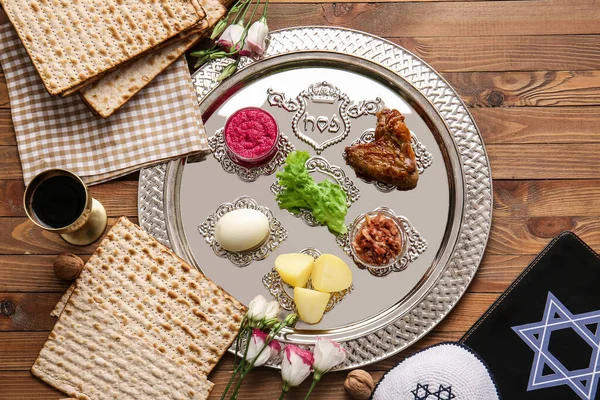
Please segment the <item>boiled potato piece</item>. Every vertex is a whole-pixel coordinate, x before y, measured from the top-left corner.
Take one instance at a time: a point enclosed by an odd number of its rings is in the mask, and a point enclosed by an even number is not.
[[[294,299],[300,319],[305,322],[311,324],[315,324],[320,321],[324,313],[330,297],[330,294],[300,287],[294,287]]]
[[[331,254],[324,254],[317,258],[313,267],[311,280],[313,288],[319,291],[331,293],[341,291],[349,287],[352,283],[352,273],[349,267],[343,260],[336,256]]]
[[[276,271],[278,272],[282,280],[288,284],[295,287],[304,287],[307,283],[311,273],[314,263],[313,257],[309,255],[297,253],[292,253],[288,254],[283,254],[278,256],[274,262]]]

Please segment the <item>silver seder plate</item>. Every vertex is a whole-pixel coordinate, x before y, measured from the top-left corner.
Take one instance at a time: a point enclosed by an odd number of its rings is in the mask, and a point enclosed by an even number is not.
[[[353,287],[333,295],[322,321],[313,326],[301,322],[281,335],[280,340],[311,348],[318,334],[342,342],[349,357],[338,369],[356,368],[388,357],[415,343],[441,321],[459,300],[476,273],[488,239],[492,215],[492,187],[489,164],[483,141],[463,102],[443,78],[419,58],[395,44],[362,32],[338,28],[302,27],[272,32],[264,60],[243,59],[239,72],[219,85],[216,79],[230,60],[218,60],[202,67],[193,76],[212,150],[212,154],[174,161],[142,170],[139,187],[139,215],[141,226],[246,305],[256,294],[278,299],[286,309],[293,309],[289,288],[271,270],[278,254],[297,252],[314,255],[330,252],[344,259],[353,271]],[[336,237],[308,215],[293,215],[279,208],[274,196],[278,189],[275,172],[280,169],[286,154],[296,148],[311,153],[310,169],[317,181],[327,178],[339,182],[348,194],[348,226],[361,214],[382,207],[398,216],[404,226],[409,250],[400,262],[382,271],[358,266],[344,249],[347,238]],[[376,120],[375,113],[383,105],[401,110],[411,131],[420,174],[417,188],[406,192],[359,179],[344,160],[344,148],[354,142],[372,140]],[[222,131],[226,118],[237,109],[249,106],[263,107],[276,118],[282,135],[277,156],[261,169],[242,168],[231,162],[223,149]],[[273,239],[246,259],[236,258],[209,244],[215,216],[227,209],[254,207],[269,216]]]

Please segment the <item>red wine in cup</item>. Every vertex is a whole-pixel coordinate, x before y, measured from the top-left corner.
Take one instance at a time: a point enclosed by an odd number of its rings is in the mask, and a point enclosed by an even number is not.
[[[69,176],[60,175],[48,178],[39,184],[32,196],[32,201],[31,206],[34,214],[39,219],[41,223],[52,228],[63,228],[75,222],[81,215],[84,210],[86,203],[86,191],[81,182],[74,178]]]

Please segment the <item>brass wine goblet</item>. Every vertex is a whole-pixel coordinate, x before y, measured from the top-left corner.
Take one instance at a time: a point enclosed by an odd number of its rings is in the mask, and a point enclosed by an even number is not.
[[[24,197],[24,208],[29,219],[40,228],[60,234],[63,239],[69,243],[81,246],[91,244],[102,236],[107,225],[107,214],[102,204],[90,196],[87,186],[80,177],[70,171],[56,168],[44,171],[34,177],[25,190]]]

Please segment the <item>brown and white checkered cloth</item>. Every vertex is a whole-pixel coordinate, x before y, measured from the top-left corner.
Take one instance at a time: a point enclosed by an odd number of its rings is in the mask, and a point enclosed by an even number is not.
[[[64,98],[49,96],[26,51],[10,23],[0,24],[0,63],[7,82],[12,116],[25,184],[41,171],[52,168],[63,168],[73,171],[88,183],[97,183],[123,175],[145,166],[209,149],[195,93],[186,63],[183,57],[157,77],[108,120],[93,115],[77,94]]]

